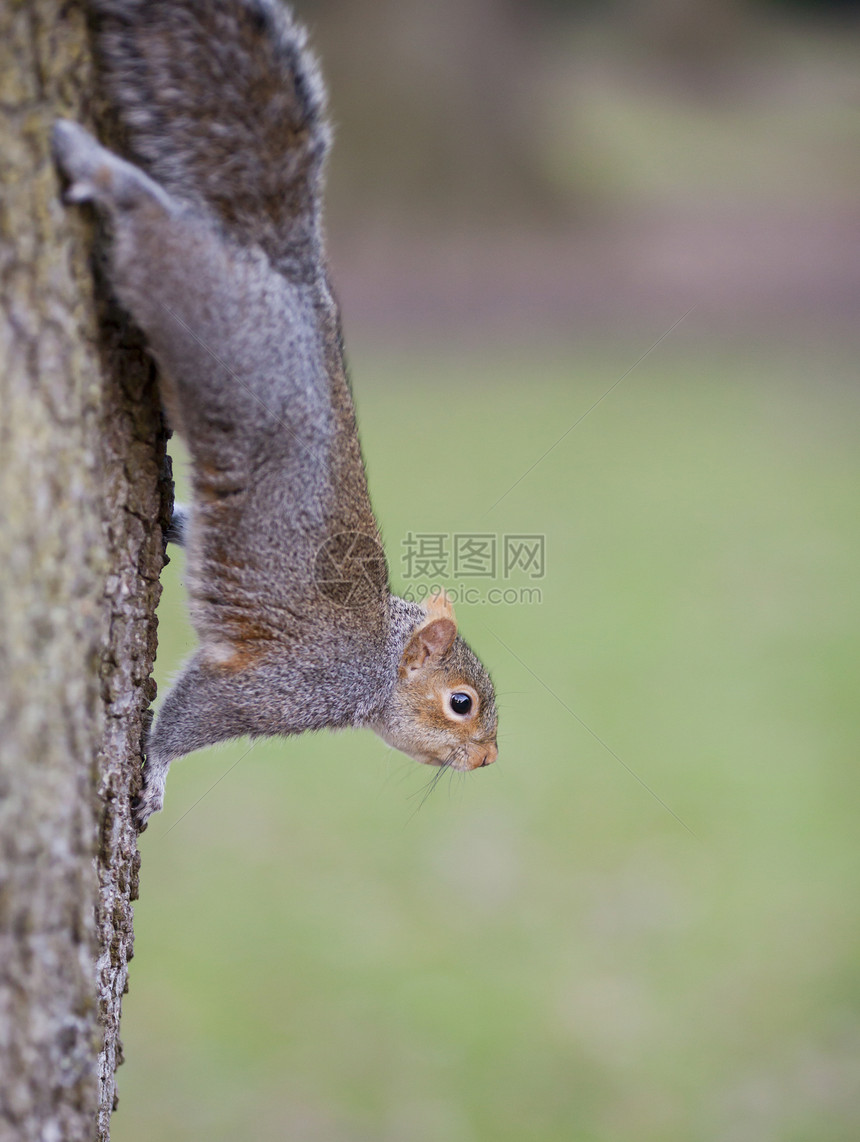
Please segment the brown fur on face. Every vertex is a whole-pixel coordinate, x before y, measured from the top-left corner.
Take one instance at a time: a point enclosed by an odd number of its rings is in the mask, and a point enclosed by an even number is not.
[[[453,608],[447,595],[432,596],[425,608],[426,618],[415,630],[406,644],[384,726],[378,731],[387,742],[423,763],[447,766],[460,770],[468,770],[491,764],[497,757],[496,735],[498,722],[493,687],[482,665],[464,640],[458,636]],[[451,712],[448,703],[451,693],[466,692],[474,699],[469,715],[459,717]]]

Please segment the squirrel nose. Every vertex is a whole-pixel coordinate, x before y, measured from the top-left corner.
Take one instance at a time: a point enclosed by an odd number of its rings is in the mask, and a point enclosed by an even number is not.
[[[481,762],[479,767],[484,767],[496,761],[498,754],[498,750],[496,744],[492,743],[488,748]]]

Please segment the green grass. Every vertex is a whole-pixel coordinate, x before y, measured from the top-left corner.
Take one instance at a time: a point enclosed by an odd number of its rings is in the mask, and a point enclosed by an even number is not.
[[[401,1142],[687,1142],[710,1139],[840,1142],[856,1137],[860,1051],[858,776],[859,395],[840,359],[755,348],[718,350],[686,338],[656,350],[487,516],[486,510],[642,353],[637,344],[549,354],[359,354],[353,368],[371,484],[396,578],[406,531],[545,532],[548,564],[541,605],[461,607],[461,627],[490,666],[502,698],[499,764],[442,787],[415,813],[428,772],[389,751],[368,732],[229,746],[178,762],[168,780],[167,808],[145,834],[135,956],[122,1029],[126,1052],[114,1142],[397,1140]],[[158,669],[162,687],[193,643],[183,614],[180,555],[167,570]]]

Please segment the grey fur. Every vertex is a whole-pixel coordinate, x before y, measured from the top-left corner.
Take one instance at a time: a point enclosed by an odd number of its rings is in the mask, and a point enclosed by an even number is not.
[[[405,650],[428,617],[423,608],[390,595],[385,557],[362,559],[339,537],[360,535],[369,551],[382,548],[368,493],[342,350],[339,314],[327,280],[320,225],[321,167],[328,147],[323,88],[301,32],[276,0],[148,0],[93,0],[105,79],[138,165],[119,159],[74,123],[59,122],[54,129],[54,156],[70,183],[67,201],[93,201],[110,219],[113,230],[111,274],[117,295],[146,334],[161,370],[163,397],[171,423],[187,442],[192,462],[193,502],[171,537],[187,546],[191,614],[201,647],[167,696],[150,734],[138,820],[141,826],[161,804],[169,762],[201,746],[241,735],[284,735],[326,727],[367,726],[420,759],[467,769],[494,759],[496,714],[491,682],[461,638],[429,657],[420,702],[415,684],[403,700]],[[455,676],[481,696],[474,740],[439,730],[435,696]],[[332,547],[344,556],[344,597],[318,586],[320,551]]]
[[[182,548],[186,545],[189,520],[189,513],[187,508],[175,502],[166,535],[166,541]]]

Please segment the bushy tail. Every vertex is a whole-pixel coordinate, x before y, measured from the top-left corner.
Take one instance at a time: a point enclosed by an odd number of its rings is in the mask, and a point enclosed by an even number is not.
[[[321,170],[329,142],[324,90],[315,61],[305,48],[305,35],[280,0],[88,0],[96,22],[96,34],[107,91],[127,134],[128,155],[174,196],[210,211],[243,244],[259,243],[275,263],[295,262],[305,241],[313,241],[318,221]]]

